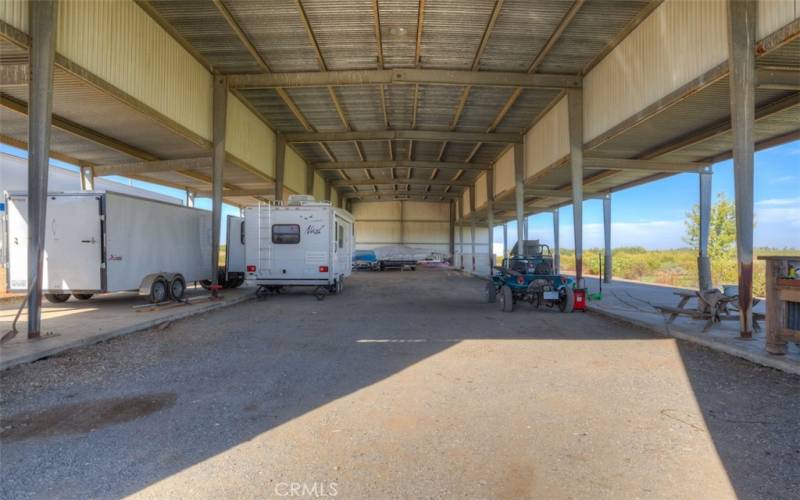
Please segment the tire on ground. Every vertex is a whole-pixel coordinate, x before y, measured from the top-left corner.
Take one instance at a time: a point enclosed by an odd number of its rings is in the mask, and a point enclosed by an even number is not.
[[[169,285],[164,278],[159,277],[153,281],[150,288],[150,292],[148,296],[150,302],[155,304],[166,301],[169,297]]]
[[[486,289],[487,303],[495,303],[497,299],[497,290],[494,284],[490,282],[486,284]]]
[[[509,286],[505,285],[500,289],[500,307],[503,312],[512,312],[514,308],[513,290]]]
[[[48,301],[52,303],[61,303],[65,302],[69,299],[70,295],[69,293],[48,293],[43,295]]]
[[[76,299],[86,301],[84,300],[88,300],[92,298],[94,294],[90,293],[74,293],[73,295]]]
[[[561,312],[568,313],[573,312],[574,306],[574,292],[572,288],[567,286],[560,289],[559,292],[559,301],[558,305]]]

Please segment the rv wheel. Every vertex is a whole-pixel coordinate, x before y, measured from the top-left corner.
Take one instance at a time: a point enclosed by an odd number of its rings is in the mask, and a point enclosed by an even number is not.
[[[166,280],[159,278],[154,280],[151,286],[149,295],[149,299],[151,303],[157,304],[163,302],[168,299],[169,292],[169,288]]]
[[[177,301],[181,301],[185,294],[185,290],[186,286],[184,278],[178,274],[172,281],[169,289],[171,298]]]
[[[77,299],[80,300],[88,300],[92,298],[94,294],[88,293],[76,293],[72,295]]]
[[[315,292],[315,297],[320,301],[324,300],[326,296],[327,296],[329,292],[329,288],[322,286],[318,286]]]
[[[61,293],[49,293],[44,295],[47,300],[52,303],[61,303],[66,302],[69,298],[71,294],[65,293],[67,294]]]

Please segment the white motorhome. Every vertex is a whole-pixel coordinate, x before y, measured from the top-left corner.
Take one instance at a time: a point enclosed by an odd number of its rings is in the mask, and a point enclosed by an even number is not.
[[[43,274],[43,293],[50,302],[64,302],[72,295],[84,301],[97,293],[137,290],[155,303],[183,297],[186,283],[210,279],[211,255],[211,212],[113,192],[82,192],[78,193],[50,193],[47,202]],[[8,284],[11,291],[27,292],[27,243],[28,239],[27,208],[28,199],[26,194],[7,194],[8,220]]]
[[[331,206],[330,202],[318,202],[306,195],[291,196],[286,205],[266,204],[245,208],[245,245],[246,279],[248,283],[269,289],[284,286],[310,286],[323,287],[331,293],[341,292],[345,278],[351,275],[353,250],[355,246],[354,219],[349,212]]]

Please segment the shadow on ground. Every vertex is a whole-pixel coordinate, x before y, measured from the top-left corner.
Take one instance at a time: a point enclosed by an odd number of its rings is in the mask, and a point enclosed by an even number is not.
[[[352,279],[344,295],[319,302],[306,295],[284,295],[187,320],[162,331],[151,331],[4,372],[2,376],[2,497],[116,497],[132,494],[324,405],[376,383],[464,341],[482,339],[507,340],[563,340],[582,344],[614,340],[646,341],[664,338],[586,314],[563,315],[555,311],[535,311],[526,306],[508,315],[483,302],[482,281],[443,270],[405,273],[401,280],[390,274],[361,274]],[[704,421],[737,495],[744,497],[798,497],[800,486],[796,467],[800,460],[800,434],[796,423],[800,412],[800,379],[734,359],[682,342],[676,343]],[[123,402],[132,397],[148,411],[127,411],[130,417],[69,428],[62,422],[79,420],[87,404]],[[685,421],[679,412],[664,417]],[[570,343],[566,343],[563,354],[569,357]]]

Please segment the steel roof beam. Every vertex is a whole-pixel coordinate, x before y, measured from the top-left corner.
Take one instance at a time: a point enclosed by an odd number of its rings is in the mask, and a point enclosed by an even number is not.
[[[184,170],[191,170],[206,169],[211,167],[211,160],[210,156],[196,158],[138,162],[112,165],[101,165],[93,167],[95,176],[102,176],[119,175],[124,176],[136,174]]]
[[[350,170],[379,168],[416,168],[439,169],[487,170],[491,168],[491,164],[467,164],[455,162],[421,161],[422,160],[407,161],[401,160],[393,161],[359,161],[327,162],[314,163],[311,167],[321,171]]]
[[[800,91],[800,67],[760,67],[756,69],[756,87],[760,89]]]
[[[245,197],[268,196],[274,196],[275,192],[274,188],[267,188],[265,189],[224,189],[222,193],[223,197]],[[197,197],[210,197],[213,193],[209,190],[200,190],[195,192]]]
[[[309,72],[246,74],[232,74],[228,76],[229,87],[243,89],[315,87],[358,85],[415,84],[502,87],[545,88],[557,89],[570,88],[580,88],[582,82],[581,77],[572,75],[485,71],[403,68],[397,69],[352,70]]]
[[[340,180],[332,182],[334,187],[360,186],[387,185],[395,184],[400,185],[424,185],[464,186],[468,187],[472,185],[472,182],[464,181],[457,181],[432,179],[405,179],[401,180],[385,178],[376,178],[369,180],[350,180],[344,181]]]
[[[289,132],[285,134],[287,142],[296,143],[339,142],[381,140],[407,140],[439,142],[443,141],[467,143],[483,142],[492,143],[522,143],[522,135],[515,133],[492,133],[449,131],[410,130],[374,130],[372,131],[342,131],[320,132]]]
[[[594,170],[600,169],[605,170],[639,171],[648,172],[663,172],[667,173],[676,172],[697,172],[709,164],[706,162],[676,162],[653,160],[631,159],[606,158],[596,157],[584,157],[584,168]]]
[[[378,191],[361,191],[344,193],[342,196],[347,199],[368,197],[381,196],[391,196],[395,195],[400,196],[441,197],[448,199],[456,199],[461,197],[463,195],[456,193],[443,193],[414,191],[392,190],[380,190]]]

